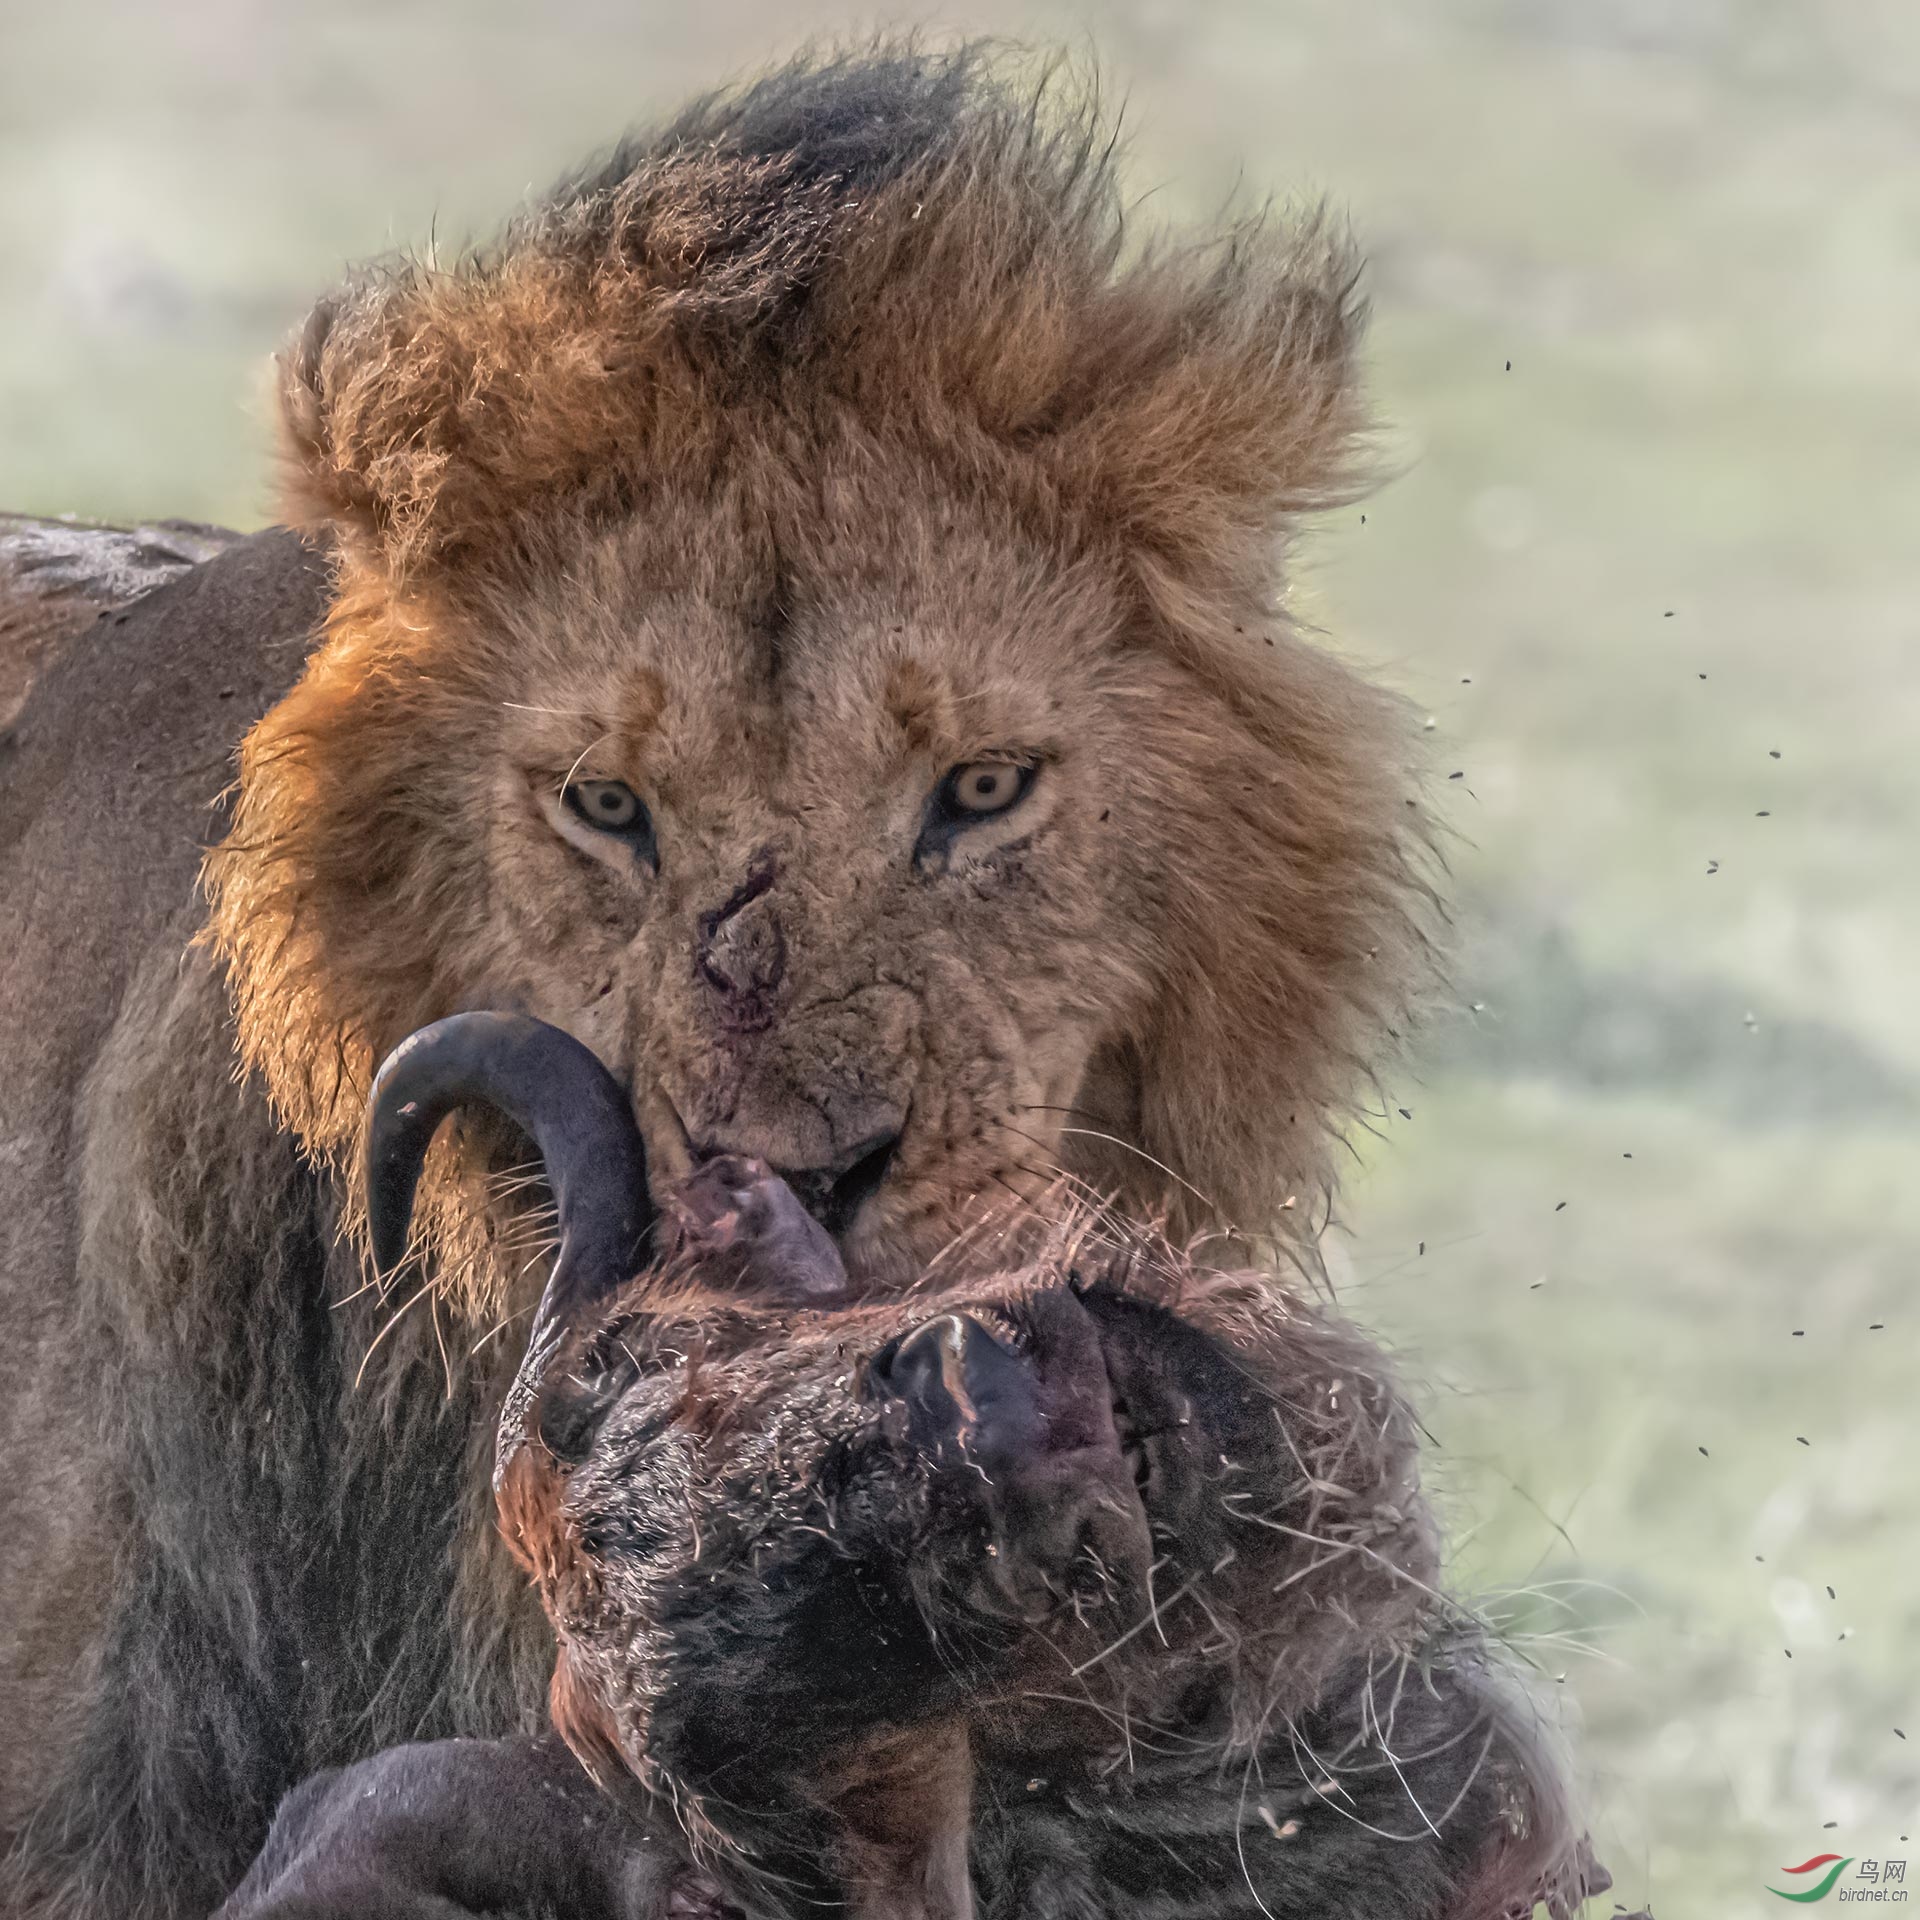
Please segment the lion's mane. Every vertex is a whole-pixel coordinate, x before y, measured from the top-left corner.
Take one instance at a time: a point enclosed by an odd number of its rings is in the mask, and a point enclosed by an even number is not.
[[[448,738],[501,669],[463,613],[508,602],[551,561],[555,531],[648,517],[689,526],[687,569],[709,571],[701,543],[765,542],[773,568],[859,546],[807,478],[825,449],[929,469],[1074,572],[1097,564],[1125,595],[1120,649],[1142,649],[1202,695],[1143,722],[1140,751],[1158,784],[1165,890],[1150,982],[1102,1053],[1137,1153],[1083,1146],[1076,1170],[1187,1225],[1304,1223],[1329,1185],[1330,1142],[1407,1022],[1429,965],[1428,839],[1403,707],[1295,632],[1279,603],[1298,516],[1349,497],[1364,478],[1367,419],[1356,388],[1357,260],[1328,218],[1254,214],[1205,239],[1138,233],[1116,179],[1117,136],[1091,85],[971,46],[943,53],[894,44],[797,64],[699,103],[659,134],[622,145],[464,259],[386,261],[321,303],[281,366],[289,517],[336,545],[339,586],[325,640],[297,689],[248,739],[233,834],[210,862],[214,940],[232,971],[244,1054],[310,1147],[331,1154],[351,1140],[373,1060],[457,995],[475,884],[436,838]]]

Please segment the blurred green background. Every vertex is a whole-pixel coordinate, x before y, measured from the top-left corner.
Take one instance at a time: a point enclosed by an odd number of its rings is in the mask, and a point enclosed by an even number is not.
[[[1347,1303],[1390,1336],[1427,1398],[1458,1563],[1583,1716],[1596,1834],[1624,1901],[1669,1916],[1764,1914],[1766,1880],[1816,1850],[1920,1861],[1920,1471],[1915,1393],[1920,1337],[1920,461],[1920,8],[1911,0],[1243,0],[1015,8],[962,0],[887,16],[1092,46],[1130,102],[1137,183],[1171,214],[1208,214],[1234,189],[1328,192],[1347,205],[1373,261],[1377,386],[1402,478],[1316,533],[1302,553],[1301,611],[1431,715],[1462,929],[1459,1005],[1359,1152],[1335,1252]],[[264,359],[346,257],[475,232],[621,128],[797,42],[872,16],[753,3],[180,0],[45,8],[4,0],[0,36],[0,505],[106,516],[169,513],[253,526],[270,514]]]

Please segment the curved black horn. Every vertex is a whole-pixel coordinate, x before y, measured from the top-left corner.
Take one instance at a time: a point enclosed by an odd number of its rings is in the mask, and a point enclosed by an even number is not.
[[[644,1262],[653,1219],[642,1142],[625,1092],[589,1048],[557,1028],[525,1015],[479,1012],[450,1016],[411,1035],[388,1056],[375,1078],[365,1135],[368,1209],[375,1264],[382,1274],[391,1273],[405,1253],[417,1184],[431,1139],[443,1120],[461,1105],[488,1104],[512,1118],[538,1147],[556,1204],[562,1243],[538,1319],[564,1318],[630,1279]]]

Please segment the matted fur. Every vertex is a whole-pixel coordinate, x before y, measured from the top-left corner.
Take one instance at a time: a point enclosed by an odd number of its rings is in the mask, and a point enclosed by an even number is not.
[[[1426,843],[1401,705],[1298,637],[1278,604],[1294,517],[1352,493],[1361,474],[1356,259],[1326,218],[1253,218],[1203,237],[1136,237],[1123,215],[1112,130],[1090,85],[983,50],[886,45],[784,68],[615,151],[457,265],[402,260],[368,271],[321,304],[282,368],[289,515],[338,550],[338,591],[324,646],[246,744],[234,832],[209,862],[214,938],[232,973],[243,1051],[310,1150],[336,1157],[352,1140],[373,1062],[408,1031],[457,1007],[517,1004],[580,1033],[631,1083],[656,1164],[672,1169],[679,1130],[796,1168],[828,1163],[873,1127],[905,1126],[892,1177],[848,1251],[856,1269],[900,1278],[1000,1188],[1034,1191],[1064,1167],[1139,1210],[1256,1234],[1305,1221],[1329,1186],[1329,1144],[1407,1017],[1426,970]],[[701,919],[757,872],[773,872],[786,979],[755,1025],[714,1004],[687,960]],[[1043,764],[1031,801],[930,872],[911,860],[918,806],[948,765],[1012,752]],[[656,812],[660,873],[623,872],[562,841],[549,816],[574,774],[629,780]],[[480,1300],[497,1300],[506,1278],[484,1257],[470,1263]]]
[[[973,1851],[978,1910],[1043,1914],[1187,1911],[1508,1919],[1542,1904],[1559,1920],[1607,1884],[1575,1822],[1553,1717],[1482,1625],[1440,1590],[1439,1543],[1419,1484],[1417,1422],[1376,1344],[1259,1271],[1219,1271],[1053,1193],[1037,1237],[1002,1209],[904,1297],[829,1313],[778,1305],[673,1258],[571,1324],[540,1329],[526,1365],[530,1392],[507,1418],[498,1490],[503,1530],[556,1625],[553,1722],[598,1778],[636,1777],[748,1911],[769,1864],[835,1863],[809,1898],[860,1913],[966,1911],[967,1900],[869,1904],[859,1889],[870,1851],[842,1832],[850,1809],[912,1854],[927,1774],[962,1724],[959,1815],[975,1771]],[[1023,1355],[1083,1508],[1038,1463],[936,1467],[870,1385],[874,1356],[912,1329],[958,1314]],[[1063,1322],[1094,1334],[1099,1417],[1143,1436],[1132,1473],[1075,1414],[1061,1378],[1087,1363]],[[1153,1568],[1130,1561],[1118,1515],[1137,1510]],[[1064,1507],[1079,1516],[1056,1536],[1039,1519]],[[976,1418],[966,1387],[947,1382],[965,1420]],[[1022,1472],[1051,1496],[1022,1504]],[[888,1760],[859,1763],[876,1733]]]

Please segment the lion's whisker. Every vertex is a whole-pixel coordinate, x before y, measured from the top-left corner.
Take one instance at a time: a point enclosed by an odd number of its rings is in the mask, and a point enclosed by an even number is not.
[[[478,1354],[483,1346],[517,1321],[526,1317],[536,1311],[536,1301],[497,1322],[480,1337],[469,1350],[469,1358]]]
[[[1173,1180],[1212,1212],[1219,1212],[1214,1202],[1205,1192],[1165,1163],[1135,1143],[1101,1128],[1064,1126],[1060,1130],[1063,1135],[1094,1138],[1133,1154]],[[1024,1103],[1021,1110],[1079,1113],[1075,1108],[1049,1106],[1038,1103]],[[1228,1224],[1220,1230],[1229,1237],[1239,1237],[1239,1230]]]
[[[504,710],[527,712],[549,717],[578,720],[604,725],[604,721],[601,716],[578,710],[559,709],[516,701],[500,701],[499,706]]]
[[[450,1405],[455,1397],[455,1385],[451,1364],[438,1312],[439,1296],[437,1291],[429,1297],[429,1316],[440,1357],[442,1361],[445,1381],[445,1400]]]
[[[431,1296],[434,1290],[434,1282],[430,1280],[423,1283],[409,1299],[391,1315],[370,1344],[357,1371],[354,1384],[356,1392],[363,1382],[366,1370],[378,1349],[404,1317],[421,1299]]]

